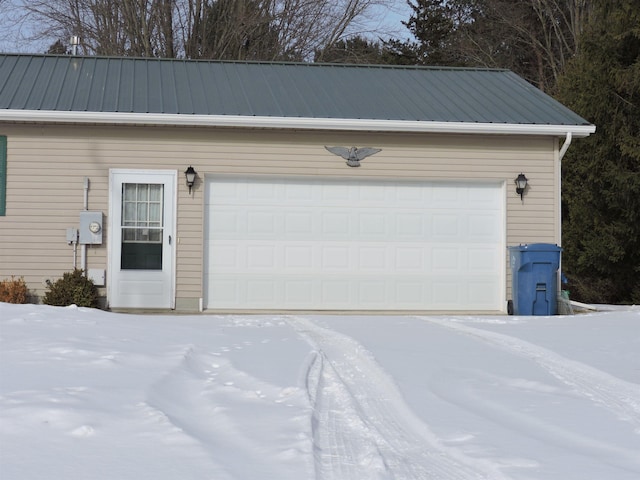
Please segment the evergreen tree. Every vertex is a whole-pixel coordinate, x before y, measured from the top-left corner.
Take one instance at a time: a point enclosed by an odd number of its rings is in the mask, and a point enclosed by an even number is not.
[[[640,302],[640,0],[597,0],[594,14],[582,38],[580,51],[570,64],[559,82],[559,100],[597,126],[597,132],[588,138],[578,141],[568,152],[563,164],[563,223],[564,269],[570,280],[571,295],[587,302]]]
[[[446,1],[438,0],[416,0],[407,2],[412,11],[409,21],[403,23],[409,30],[415,38],[416,42],[395,43],[396,52],[406,57],[411,51],[411,60],[413,64],[434,65],[449,65],[455,63],[453,51],[451,44],[456,32],[456,26],[454,22],[454,13],[452,8]]]
[[[66,47],[61,40],[58,40],[50,46],[46,54],[50,54],[63,55],[67,54],[67,49]]]
[[[592,9],[591,5],[594,0],[495,0],[408,0],[412,13],[405,25],[415,37],[415,41],[392,44],[397,51],[404,50],[404,58],[413,57],[414,64],[472,66],[510,69],[544,91],[552,92],[567,62],[579,49],[578,37]]]
[[[317,50],[314,57],[314,62],[337,63],[364,64],[412,64],[415,62],[408,62],[404,60],[401,54],[401,50],[397,50],[387,42],[377,41],[370,40],[361,36],[356,36],[336,42],[333,46],[323,50]]]

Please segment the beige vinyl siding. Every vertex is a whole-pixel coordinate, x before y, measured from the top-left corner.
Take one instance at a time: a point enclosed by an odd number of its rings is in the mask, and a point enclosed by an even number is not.
[[[312,132],[194,128],[90,126],[66,125],[0,125],[0,134],[8,137],[6,216],[0,218],[0,279],[11,275],[24,276],[32,292],[38,295],[44,294],[43,280],[58,278],[73,265],[73,249],[65,241],[67,227],[77,227],[83,204],[83,178],[90,178],[89,210],[103,212],[108,227],[108,176],[110,168],[175,169],[178,173],[176,294],[178,302],[195,304],[202,295],[203,269],[203,180],[206,175],[241,174],[379,178],[504,181],[506,197],[506,245],[539,242],[559,243],[559,227],[557,189],[557,141],[550,137],[356,133],[342,132]],[[347,168],[345,160],[324,150],[325,145],[382,147],[381,152],[364,160],[360,168]],[[103,245],[87,247],[87,268],[107,269],[108,233],[105,228]],[[522,171],[530,180],[523,204],[515,191],[514,178]],[[199,179],[190,196],[182,173],[190,165],[198,172]],[[507,290],[510,283],[507,263]]]

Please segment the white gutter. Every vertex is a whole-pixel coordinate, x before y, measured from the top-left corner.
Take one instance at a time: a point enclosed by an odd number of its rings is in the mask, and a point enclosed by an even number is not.
[[[96,112],[29,110],[16,110],[0,109],[0,121],[105,124],[136,124],[178,126],[201,126],[284,129],[325,130],[373,131],[380,132],[490,134],[535,135],[585,137],[595,132],[595,125],[559,125],[525,124],[417,121],[319,118],[223,115],[207,115],[144,113]]]

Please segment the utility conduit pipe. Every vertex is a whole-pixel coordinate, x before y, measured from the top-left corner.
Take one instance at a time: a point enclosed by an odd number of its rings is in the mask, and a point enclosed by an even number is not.
[[[87,257],[86,259],[87,251],[87,245],[83,243],[81,246],[81,267],[86,277],[87,271]],[[89,181],[89,177],[84,177],[84,201],[83,205],[84,211],[88,211],[88,201]]]

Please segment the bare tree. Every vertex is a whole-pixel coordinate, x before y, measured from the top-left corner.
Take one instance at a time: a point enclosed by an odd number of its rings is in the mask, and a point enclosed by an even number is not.
[[[350,28],[356,20],[365,16],[366,12],[384,3],[373,0],[325,0],[321,1],[313,0],[288,0],[283,3],[279,18],[279,30],[282,34],[282,42],[287,50],[299,52],[304,58],[311,58],[315,51],[325,51],[334,45],[338,41],[345,38]],[[316,60],[322,61],[322,57]]]
[[[32,0],[24,4],[25,14],[36,20],[40,28],[37,35],[66,40],[73,35],[81,38],[80,53],[145,56],[174,56],[173,32],[173,0]]]
[[[35,33],[24,8],[23,0],[0,0],[0,43],[2,46],[2,50],[15,52],[28,51],[45,51],[48,43],[39,41],[41,36]]]
[[[537,16],[542,33],[537,42],[538,47],[543,51],[550,64],[555,85],[560,74],[564,71],[567,61],[572,58],[578,53],[580,46],[580,37],[588,21],[593,8],[592,2],[588,0],[532,0],[532,7]]]
[[[516,2],[509,0],[481,0],[471,2],[476,8],[474,20],[460,28],[459,45],[461,53],[471,63],[492,66],[506,66],[516,71],[538,85],[542,90],[552,90],[556,84],[568,61],[577,54],[580,47],[580,36],[593,8],[593,0],[524,0]],[[469,5],[469,1],[459,2]]]
[[[279,60],[311,60],[317,51],[322,51],[334,45],[337,41],[366,32],[368,24],[376,9],[387,8],[394,3],[390,0],[217,0],[209,2],[195,2],[184,16],[190,19],[183,31],[186,56],[193,57]]]
[[[219,0],[202,6],[202,11],[191,29],[186,32],[189,36],[185,44],[185,55],[191,58],[244,59],[271,59],[278,56],[280,50],[277,32],[275,32],[274,17],[273,1],[241,0]]]
[[[23,21],[29,20],[38,27],[31,37],[49,38],[51,44],[57,40],[65,42],[73,35],[81,37],[79,52],[83,54],[148,56],[162,57],[276,59],[309,60],[315,51],[320,51],[351,35],[362,34],[367,19],[377,7],[393,5],[393,0],[29,0],[0,0],[11,4],[21,11]]]
[[[401,47],[412,47],[417,61],[423,63],[438,63],[508,68],[523,76],[543,90],[552,91],[568,61],[579,51],[581,34],[593,8],[593,0],[411,0],[412,16],[405,24],[416,37],[418,44],[400,44]]]

